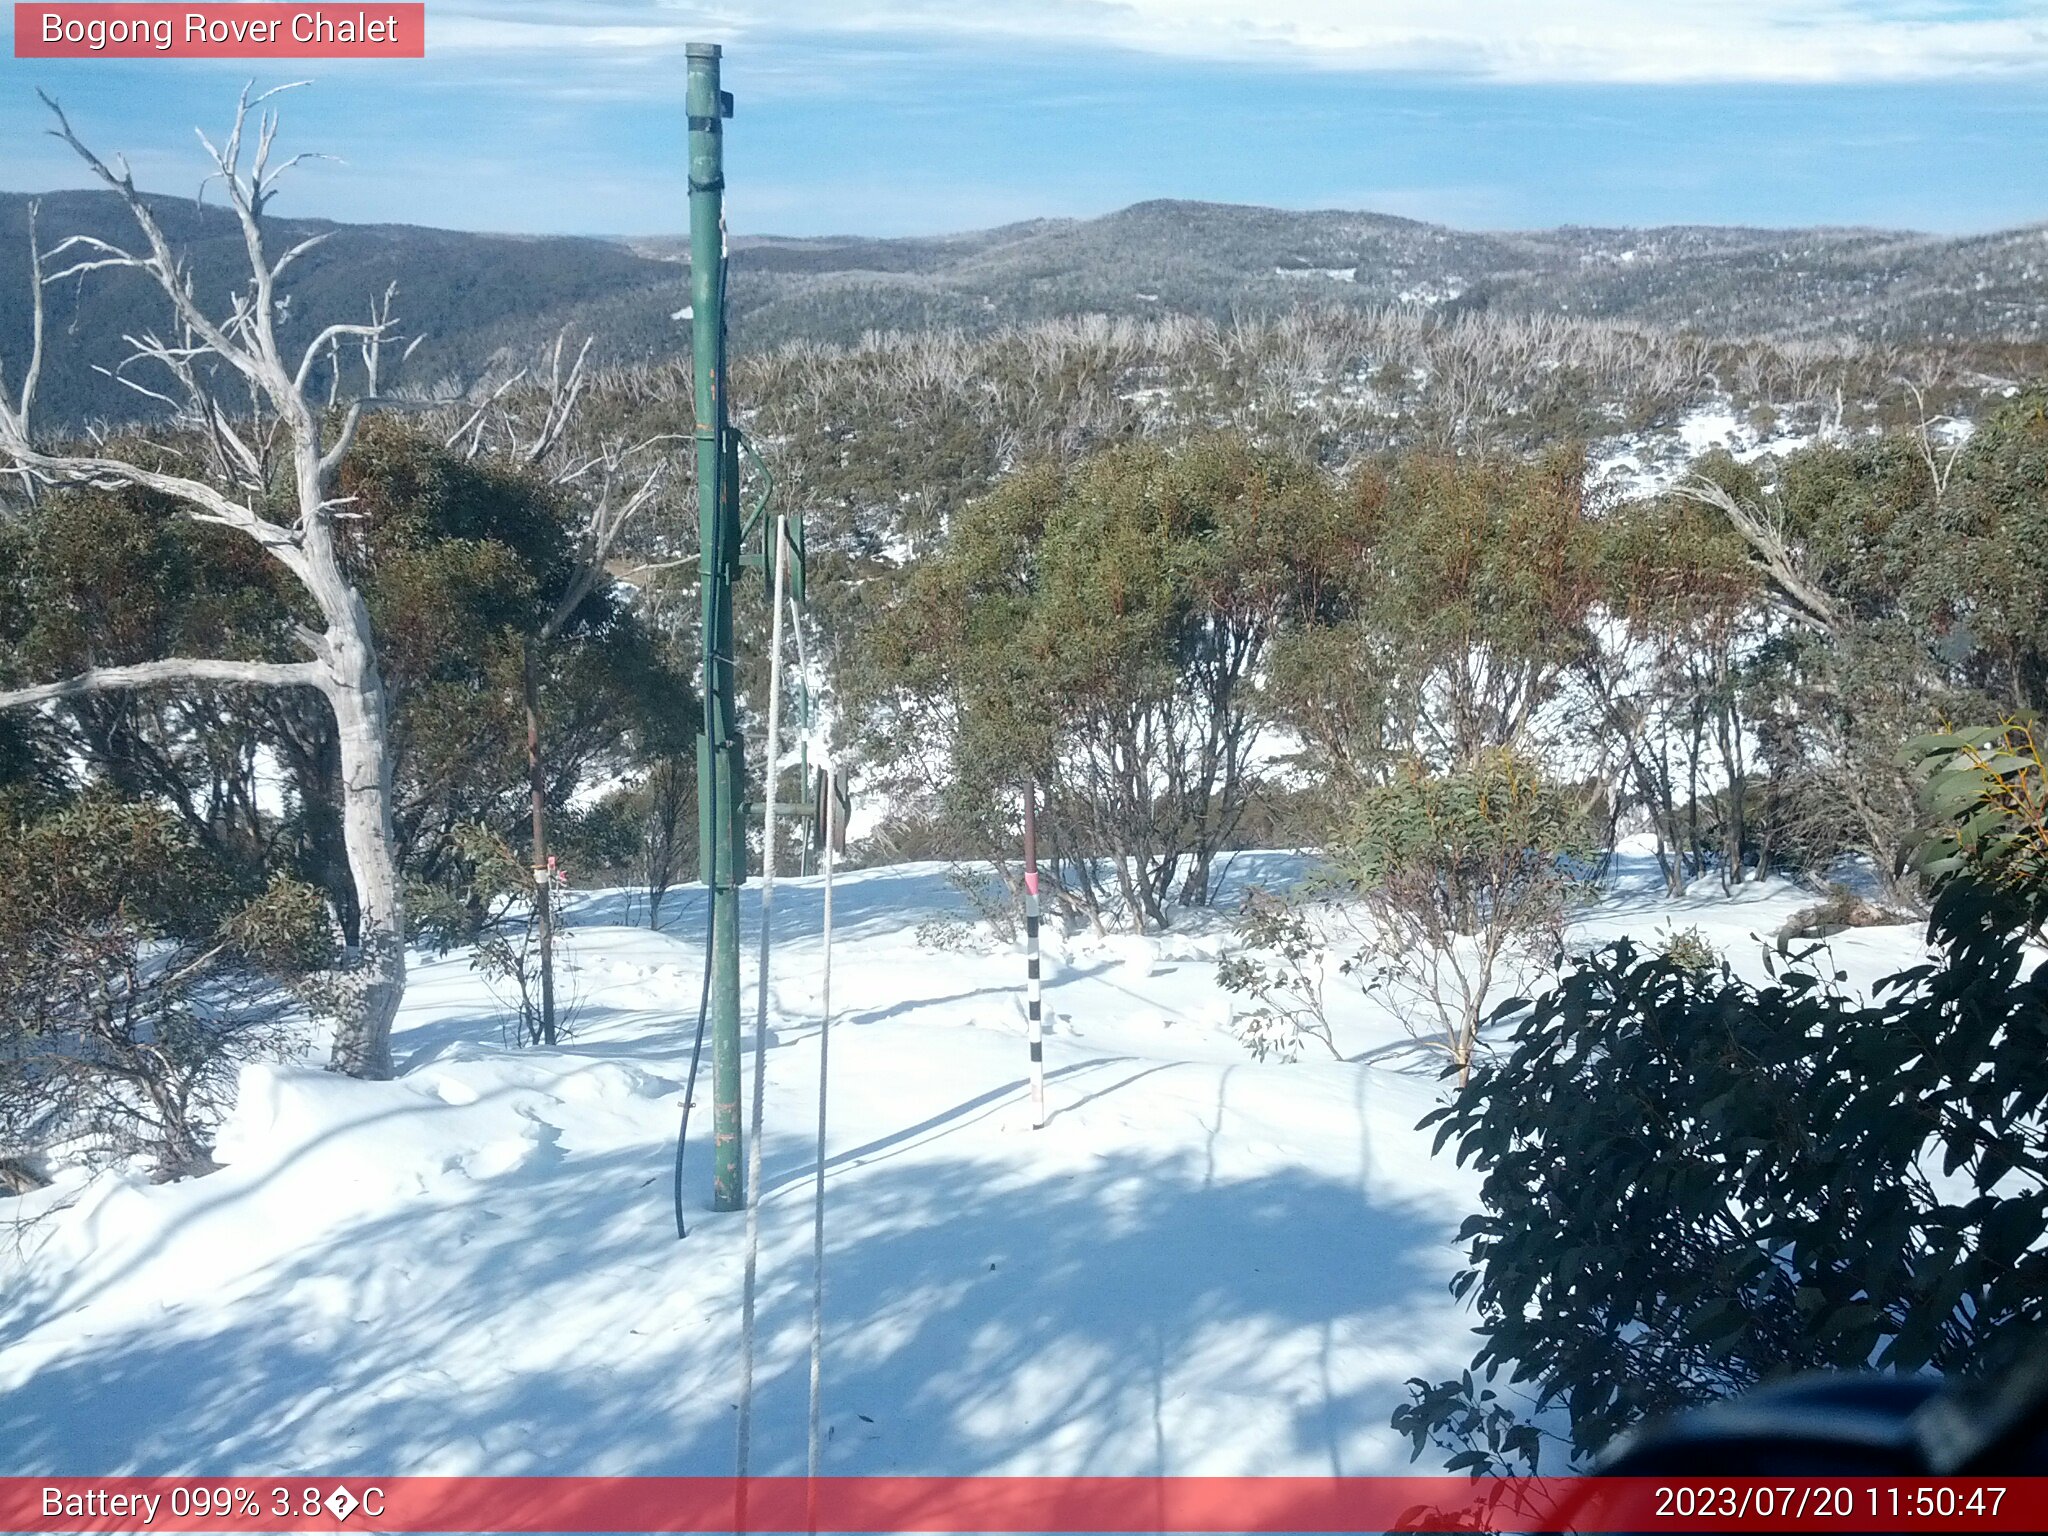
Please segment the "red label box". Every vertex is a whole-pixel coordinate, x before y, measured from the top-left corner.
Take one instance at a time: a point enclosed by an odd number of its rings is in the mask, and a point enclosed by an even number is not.
[[[425,53],[425,4],[359,0],[352,3],[277,4],[271,3],[118,3],[14,4],[14,52],[16,58],[423,58]]]

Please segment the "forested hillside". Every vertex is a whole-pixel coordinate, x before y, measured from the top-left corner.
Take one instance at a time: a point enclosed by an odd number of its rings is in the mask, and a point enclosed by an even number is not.
[[[1453,315],[1479,310],[1620,320],[1712,336],[1849,337],[1878,342],[2034,340],[2048,330],[2048,229],[1956,239],[1871,230],[1566,229],[1529,233],[1469,233],[1370,213],[1297,211],[1156,200],[1093,220],[1049,219],[941,238],[735,239],[732,290],[737,341],[754,349],[796,340],[850,345],[869,332],[950,329],[983,334],[1009,325],[1094,313],[1145,319],[1173,313],[1210,319],[1279,314],[1301,303]],[[687,276],[681,239],[620,242],[278,220],[280,241],[325,229],[332,237],[300,266],[289,327],[360,319],[365,294],[397,282],[409,334],[423,336],[413,378],[475,381],[498,359],[568,327],[597,336],[600,361],[668,358],[687,349]],[[154,404],[93,371],[86,361],[120,357],[120,338],[144,320],[145,291],[122,274],[97,273],[51,291],[52,320],[80,345],[54,349],[43,404],[55,419],[131,419]],[[180,198],[152,198],[202,286],[223,285],[241,250],[227,214]],[[17,356],[27,337],[26,197],[0,195],[0,310],[0,347]],[[124,226],[110,193],[56,193],[42,200],[45,243],[78,233],[114,239]]]
[[[842,337],[851,328],[915,327],[936,322],[970,327],[1089,311],[1135,315],[1166,310],[1219,317],[1239,311],[1269,312],[1305,299],[1450,310],[1497,307],[1512,313],[1556,312],[1696,329],[1707,335],[1851,335],[1892,340],[2040,334],[2044,315],[2039,280],[2048,267],[2048,231],[2032,230],[1960,240],[1877,230],[1709,228],[1563,229],[1526,233],[1471,233],[1370,213],[1300,211],[1156,200],[1093,220],[1040,221],[948,242],[750,242],[736,264],[755,331],[765,339]]]
[[[280,338],[310,338],[329,323],[365,321],[371,300],[395,283],[408,336],[424,337],[411,369],[414,380],[473,379],[486,371],[494,355],[601,301],[682,286],[675,269],[598,240],[482,235],[407,226],[357,225],[279,218],[269,226],[276,253],[316,233],[329,237],[294,265],[288,304],[278,317]],[[52,344],[47,351],[40,404],[50,420],[76,422],[92,417],[131,420],[158,414],[158,403],[107,377],[132,349],[122,338],[162,328],[161,299],[148,280],[128,271],[102,270],[52,286],[47,296]],[[202,296],[223,297],[247,277],[241,231],[226,209],[166,195],[148,200]],[[27,233],[30,198],[6,193],[0,200],[0,355],[14,360],[26,356],[30,327]],[[37,233],[46,252],[76,234],[130,246],[135,226],[112,193],[66,193],[41,197]],[[145,370],[131,375],[137,383],[158,387]]]

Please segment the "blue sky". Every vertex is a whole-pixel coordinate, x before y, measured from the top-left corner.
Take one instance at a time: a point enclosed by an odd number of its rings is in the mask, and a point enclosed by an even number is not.
[[[731,221],[740,232],[929,234],[1043,215],[1095,215],[1150,196],[1377,210],[1475,228],[1647,223],[1873,224],[1957,233],[2048,219],[2048,0],[968,0],[688,0],[431,0],[425,61],[309,63],[313,84],[285,99],[287,142],[341,157],[305,168],[279,211],[524,232],[649,233],[683,228],[681,45],[698,37],[727,45],[726,82],[740,102],[728,139]],[[202,166],[193,126],[219,127],[250,66],[196,61],[0,60],[0,186],[17,191],[84,184],[62,147],[43,136],[37,85],[62,98],[89,142],[128,154],[145,186],[196,189]]]

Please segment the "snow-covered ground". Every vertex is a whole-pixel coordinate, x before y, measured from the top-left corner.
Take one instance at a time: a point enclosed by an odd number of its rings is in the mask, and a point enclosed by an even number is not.
[[[1775,429],[1767,433],[1738,418],[1730,404],[1723,401],[1693,407],[1668,429],[1619,436],[1593,444],[1588,475],[1589,488],[1619,500],[1642,499],[1664,494],[1688,475],[1695,460],[1713,449],[1725,449],[1740,463],[1750,463],[1767,456],[1786,456],[1812,445],[1820,434],[1810,431]]]
[[[845,874],[837,887],[825,1399],[829,1470],[850,1473],[1376,1473],[1410,1466],[1387,1421],[1408,1377],[1460,1369],[1474,1342],[1447,1290],[1476,1183],[1413,1128],[1441,1091],[1384,1009],[1348,998],[1337,1021],[1344,1059],[1255,1064],[1231,1035],[1214,972],[1227,932],[1220,920],[1167,938],[1058,941],[1048,963],[1050,1124],[1030,1129],[1017,951],[956,923],[971,916],[936,865]],[[710,1214],[709,1078],[701,1083],[685,1183],[692,1235],[677,1243],[670,1208],[670,1152],[699,991],[700,892],[673,894],[661,934],[622,925],[631,897],[597,892],[571,904],[564,984],[575,1035],[558,1051],[505,1049],[498,1006],[463,954],[417,959],[391,1083],[356,1083],[303,1066],[253,1068],[220,1139],[221,1172],[174,1186],[79,1174],[15,1203],[19,1247],[0,1247],[0,1434],[13,1473],[717,1473],[731,1470],[743,1217]],[[803,1469],[812,1151],[819,1054],[819,880],[780,883],[770,1032],[756,1471]],[[1755,943],[1811,897],[1783,883],[1668,902],[1638,855],[1580,926],[1587,941],[1696,926],[1745,970],[1757,971]],[[1868,929],[1835,941],[1836,960],[1861,985],[1920,952],[1915,929]],[[1229,884],[1284,881],[1297,862],[1268,854],[1237,859]]]

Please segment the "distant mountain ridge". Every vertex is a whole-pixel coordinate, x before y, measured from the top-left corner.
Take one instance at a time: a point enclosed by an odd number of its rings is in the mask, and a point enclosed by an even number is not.
[[[294,264],[283,282],[290,299],[278,330],[281,345],[304,344],[331,322],[364,320],[372,301],[397,284],[396,311],[407,334],[427,336],[409,372],[414,381],[475,377],[502,347],[519,347],[587,307],[678,284],[675,269],[603,240],[473,234],[412,226],[339,224],[324,219],[271,219],[273,252],[320,231],[331,238]],[[167,326],[167,309],[148,278],[134,272],[105,271],[55,285],[47,291],[46,352],[38,412],[47,423],[76,422],[95,417],[126,421],[151,414],[147,399],[93,370],[116,367],[129,350],[121,337]],[[135,249],[140,234],[111,192],[61,192],[43,195],[0,194],[0,353],[10,388],[17,386],[32,332],[29,286],[28,208],[39,202],[38,235],[45,252],[70,235],[85,234]],[[147,201],[173,247],[188,264],[200,299],[217,315],[248,274],[241,236],[230,212],[185,198],[151,196]],[[143,372],[138,382],[161,383]]]
[[[1907,340],[1991,337],[2037,340],[2048,326],[2048,227],[1953,239],[1905,231],[1824,228],[1785,230],[1684,226],[1647,229],[1564,228],[1539,232],[1473,233],[1380,214],[1300,211],[1154,200],[1097,219],[1045,221],[941,241],[752,241],[740,252],[756,280],[781,279],[749,306],[756,330],[778,337],[811,333],[829,318],[829,297],[861,290],[877,304],[961,325],[1079,311],[1142,314],[1165,308],[1215,314],[1300,300],[1418,305],[1442,311],[1486,307],[1632,320],[1713,334],[1855,334]],[[638,249],[660,254],[657,242],[635,242]]]
[[[1261,313],[1301,302],[1410,306],[1442,314],[1482,308],[1627,320],[1715,335],[1852,335],[1901,341],[2048,337],[2048,226],[1958,238],[1870,229],[1566,228],[1532,232],[1472,233],[1386,215],[1155,200],[1094,219],[1044,219],[944,237],[735,237],[732,293],[739,344],[761,346],[799,339],[850,344],[868,331],[953,327],[975,330],[1075,313],[1128,315]],[[297,270],[286,336],[359,315],[393,281],[408,331],[427,335],[411,371],[414,380],[468,379],[566,327],[595,334],[611,360],[671,356],[686,348],[687,244],[681,237],[626,239],[472,234],[419,227],[278,219],[279,242],[327,229],[333,238]],[[43,402],[51,420],[137,416],[148,402],[91,371],[120,361],[122,332],[161,322],[138,277],[115,272],[53,289]],[[174,198],[151,199],[173,242],[189,255],[202,294],[224,295],[237,279],[240,241],[225,211]],[[16,378],[28,337],[26,195],[0,193],[0,354]],[[61,192],[41,198],[45,246],[73,232],[126,240],[125,216],[109,193]]]

